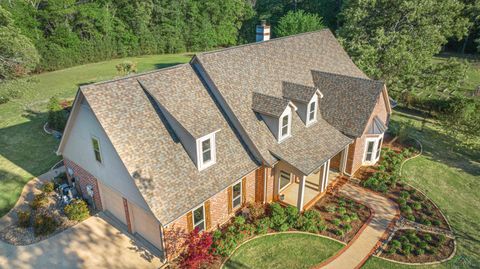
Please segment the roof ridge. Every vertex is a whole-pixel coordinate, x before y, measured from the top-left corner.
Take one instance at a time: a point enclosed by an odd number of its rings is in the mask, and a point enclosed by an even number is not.
[[[280,37],[275,38],[264,41],[258,42],[253,42],[234,46],[217,49],[211,51],[203,52],[194,55],[194,57],[199,56],[210,54],[217,53],[243,47],[261,45],[274,42],[276,41],[280,41],[297,37],[306,35],[310,35],[323,32],[329,32],[333,34],[330,30],[329,28],[325,28],[316,31],[306,32],[288,36]]]
[[[322,71],[320,70],[312,69],[311,71],[319,73],[327,74],[332,75],[349,78],[352,79],[361,80],[378,83],[385,84],[385,82],[380,80],[376,80],[369,78],[364,78],[352,76],[341,74],[329,72]]]
[[[121,77],[103,81],[100,81],[89,84],[79,86],[80,90],[86,87],[93,86],[101,85],[105,84],[134,78],[146,75],[174,69],[186,66],[187,65],[191,66],[191,64],[189,63],[184,63],[180,64],[176,64],[172,66],[156,69],[143,72],[139,73],[136,73]]]

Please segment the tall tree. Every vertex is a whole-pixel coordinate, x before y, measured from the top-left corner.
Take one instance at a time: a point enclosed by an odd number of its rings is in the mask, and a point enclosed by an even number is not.
[[[455,0],[352,0],[346,2],[341,14],[341,26],[337,32],[340,40],[357,65],[368,75],[374,78],[384,80],[395,95],[403,91],[415,92],[422,83],[418,83],[424,73],[432,69],[432,56],[439,52],[449,38],[462,38],[467,32],[468,20],[462,16],[463,4]]]
[[[325,28],[322,21],[322,18],[315,14],[310,14],[300,10],[295,12],[291,11],[279,20],[278,24],[275,28],[276,35],[280,37],[302,33],[307,32],[319,30]]]
[[[14,26],[14,21],[10,13],[0,6],[0,82],[4,80],[23,76],[35,68],[39,61],[39,56],[34,46],[29,38],[21,34],[20,30]]]

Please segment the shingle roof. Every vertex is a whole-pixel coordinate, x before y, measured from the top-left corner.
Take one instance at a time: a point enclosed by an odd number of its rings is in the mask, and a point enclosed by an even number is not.
[[[252,107],[253,111],[263,114],[269,115],[275,117],[280,117],[281,115],[289,104],[288,100],[280,98],[259,93],[253,91],[252,96]]]
[[[324,95],[319,104],[322,117],[329,123],[345,134],[356,137],[360,137],[363,133],[380,94],[384,88],[384,83],[380,81],[376,81],[368,79],[358,78],[314,70],[312,74],[315,84]]]
[[[300,155],[304,158],[324,159],[326,156],[314,155],[306,155],[301,150],[309,146],[308,141],[316,141],[312,146],[326,147],[328,142],[337,145],[334,140],[322,139],[322,135],[309,133],[321,124],[314,124],[307,128],[298,117],[293,117],[292,127],[292,137],[285,140],[279,144],[264,122],[260,121],[251,110],[251,99],[254,91],[281,98],[283,94],[283,85],[285,81],[309,87],[314,87],[311,70],[322,70],[326,72],[336,73],[363,78],[367,78],[354,64],[329,30],[322,31],[303,34],[216,51],[198,54],[194,60],[198,60],[223,98],[238,120],[266,162],[272,164],[277,161],[279,157],[286,158],[288,156],[272,156],[271,151],[280,154]],[[341,133],[333,128],[327,128],[330,133],[328,137],[342,137]],[[342,145],[338,143],[339,150]]]
[[[167,224],[226,187],[255,169],[257,165],[251,158],[234,133],[212,99],[207,98],[208,94],[193,72],[189,64],[187,64],[118,80],[80,87],[82,92],[113,145],[152,211],[162,224]],[[221,130],[216,135],[217,164],[199,172],[158,108],[155,101],[142,88],[139,81],[143,81],[155,97],[169,108],[169,112],[191,130],[198,131],[193,121],[208,122]],[[188,107],[174,102],[173,98],[177,98],[188,103]],[[189,100],[183,100],[191,97],[203,100],[201,105]],[[158,79],[166,79],[170,82],[153,82]],[[186,118],[186,113],[190,113],[191,119]],[[200,133],[204,130],[198,126]]]
[[[299,84],[288,82],[283,82],[283,97],[289,100],[299,101],[300,102],[307,103],[311,100],[313,96],[318,90],[316,87],[307,86]]]

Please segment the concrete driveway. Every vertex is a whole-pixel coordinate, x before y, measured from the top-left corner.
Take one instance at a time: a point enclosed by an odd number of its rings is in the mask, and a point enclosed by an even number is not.
[[[93,216],[69,229],[45,240],[31,245],[23,246],[14,246],[0,241],[0,268],[4,269],[59,268],[159,268],[162,264],[159,258],[153,255],[140,243],[111,225],[105,221],[103,213],[101,213],[97,216]]]

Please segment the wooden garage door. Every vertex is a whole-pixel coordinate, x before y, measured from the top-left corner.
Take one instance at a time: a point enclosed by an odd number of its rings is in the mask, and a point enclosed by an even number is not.
[[[125,211],[123,203],[123,199],[120,194],[119,194],[115,191],[102,184],[99,184],[101,189],[101,192],[102,204],[104,207],[104,209],[108,211],[119,220],[126,225],[127,221],[126,223]]]
[[[132,230],[137,233],[156,247],[160,250],[162,250],[161,235],[159,225],[159,223],[154,216],[148,213],[144,210],[129,202],[129,206],[131,213],[131,217],[133,225]]]

